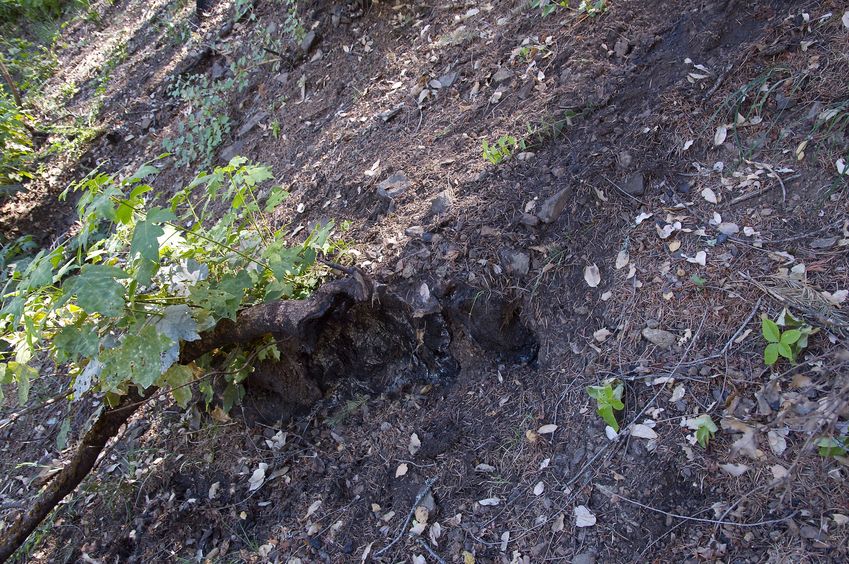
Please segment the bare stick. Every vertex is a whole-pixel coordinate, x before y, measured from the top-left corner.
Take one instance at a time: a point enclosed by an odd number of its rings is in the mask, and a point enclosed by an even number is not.
[[[437,477],[431,477],[425,482],[424,486],[420,489],[404,522],[397,535],[392,542],[380,550],[374,553],[375,557],[379,556],[387,551],[392,547],[399,542],[408,526],[414,514],[416,509],[421,501],[427,494],[433,485],[437,481]]]

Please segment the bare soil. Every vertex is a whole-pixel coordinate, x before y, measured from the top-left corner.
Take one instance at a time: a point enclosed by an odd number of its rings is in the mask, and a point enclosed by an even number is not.
[[[420,554],[426,562],[839,562],[847,560],[847,459],[817,455],[815,439],[846,431],[849,373],[847,304],[832,304],[821,294],[849,288],[847,176],[839,177],[834,162],[847,155],[847,119],[823,125],[823,111],[849,112],[844,6],[832,1],[609,1],[607,12],[593,17],[563,8],[544,18],[524,1],[340,3],[321,0],[300,5],[300,18],[317,38],[306,53],[293,40],[280,40],[282,62],[257,65],[248,75],[248,86],[229,100],[234,129],[219,151],[219,160],[238,154],[268,165],[293,195],[273,213],[277,225],[307,228],[330,219],[351,222],[344,234],[359,266],[410,304],[425,292],[438,304],[440,343],[451,366],[393,362],[423,353],[363,335],[395,326],[357,326],[332,337],[361,355],[322,371],[334,377],[280,387],[284,369],[258,365],[243,406],[225,420],[156,400],[132,421],[84,485],[58,508],[21,560],[43,562],[299,562],[408,562]],[[51,163],[57,174],[2,205],[3,232],[32,233],[47,245],[72,224],[71,202],[56,203],[55,194],[93,168],[127,171],[156,156],[185,111],[166,92],[177,72],[217,74],[257,46],[259,30],[286,22],[280,3],[258,0],[250,17],[232,25],[232,6],[220,4],[187,42],[172,42],[162,21],[189,21],[191,8],[128,0],[100,8],[103,25],[76,22],[54,87],[72,79],[83,86],[68,111],[90,104],[97,63],[116,41],[127,45],[127,57],[114,71],[98,120],[105,130],[79,161]],[[3,430],[1,504],[6,515],[32,497],[49,469],[63,459],[53,439],[68,406],[60,404],[19,418]],[[760,314],[775,318],[784,307],[819,330],[798,364],[764,367]],[[624,433],[611,441],[585,389],[613,376],[625,384],[621,425],[641,424],[654,439]],[[527,148],[497,166],[481,158],[481,144],[503,135],[527,138]],[[695,443],[685,420],[707,412],[721,428],[706,449]],[[419,493],[429,483],[427,527],[420,536],[406,535]],[[178,188],[192,176],[165,159],[156,186]],[[42,378],[35,390],[47,397],[62,391],[61,369]],[[398,171],[409,181],[401,192],[387,198],[377,186]],[[581,505],[594,515],[594,525],[579,528],[575,510]],[[565,190],[560,213],[545,215],[546,201]],[[261,463],[266,465],[263,486],[249,491],[249,479]],[[672,342],[652,343],[644,330],[664,331]],[[584,272],[597,265],[601,283],[589,286]],[[76,430],[93,410],[75,405]],[[372,368],[362,358],[387,358]]]

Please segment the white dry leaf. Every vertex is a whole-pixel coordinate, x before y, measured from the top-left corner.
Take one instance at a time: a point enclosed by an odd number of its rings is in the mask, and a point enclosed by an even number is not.
[[[565,522],[565,515],[561,512],[555,519],[552,525],[551,529],[552,533],[558,533],[564,530]]]
[[[680,384],[674,388],[670,401],[674,403],[684,398],[685,392],[685,388],[683,384]]]
[[[668,245],[670,252],[674,252],[681,248],[681,242],[678,240],[673,240],[675,241],[671,241]]]
[[[705,251],[698,251],[694,257],[686,257],[687,262],[704,266],[706,265],[706,258],[707,256]]]
[[[575,525],[580,528],[591,527],[595,525],[597,521],[596,517],[585,505],[580,505],[574,508],[574,513],[576,521]]]
[[[848,29],[849,29],[849,10],[848,10],[843,13],[841,20],[844,26]]]
[[[411,434],[408,446],[408,450],[413,457],[420,449],[421,447],[421,442],[417,434]]]
[[[419,554],[413,556],[412,560],[412,564],[427,564],[427,560],[426,559],[423,555]]]
[[[317,500],[311,504],[307,510],[307,512],[305,516],[305,519],[309,519],[319,508],[322,504],[322,500]]]
[[[254,471],[249,479],[249,491],[255,491],[261,487],[265,480],[265,474],[269,464],[263,463],[259,463],[258,467]]]
[[[782,429],[778,429],[770,430],[767,435],[770,448],[776,456],[781,456],[785,451],[787,446],[785,437],[789,434],[789,429],[786,428]]]
[[[429,530],[429,536],[431,543],[438,547],[438,542],[437,542],[440,537],[442,533],[442,528],[439,522],[434,522],[431,526]]]
[[[746,226],[743,228],[743,232],[745,236],[750,237],[756,234],[757,232],[755,229],[750,226]]]
[[[629,263],[629,255],[628,251],[623,249],[618,252],[615,265],[615,267],[618,271]]]
[[[593,335],[594,339],[599,342],[603,342],[612,334],[607,328],[603,328],[594,332]]]
[[[688,140],[684,143],[682,151],[686,151],[687,150],[693,145],[694,141],[695,140],[689,139],[691,140]]]
[[[361,564],[365,563],[368,559],[369,556],[371,552],[372,547],[376,541],[371,541],[366,547],[361,557]]]
[[[218,495],[218,492],[220,488],[220,482],[214,482],[210,487],[208,491],[208,499],[212,500],[213,499]]]
[[[604,301],[608,301],[612,296],[612,292],[610,291],[606,291],[608,292],[604,292],[601,296],[601,300]]]
[[[372,177],[376,176],[378,174],[380,166],[380,159],[378,159],[371,167],[364,172],[365,176]]]
[[[636,225],[640,225],[643,221],[652,217],[654,213],[649,213],[641,212],[635,219],[635,223]]]
[[[745,472],[749,470],[748,466],[744,464],[737,464],[727,463],[719,466],[722,470],[734,477],[738,477],[745,473]]]
[[[540,427],[536,432],[541,435],[554,433],[558,429],[558,425],[554,424],[547,424]]]
[[[287,434],[281,430],[276,433],[271,439],[266,439],[266,443],[269,448],[273,450],[278,450],[285,446],[287,439]]]
[[[542,470],[548,467],[550,463],[550,458],[546,458],[541,462],[539,466],[539,470]]]
[[[846,301],[849,296],[849,290],[839,290],[832,293],[825,291],[821,292],[822,296],[833,306],[838,307]]]
[[[840,513],[832,514],[832,518],[838,526],[849,524],[849,516]],[[849,14],[849,12],[846,13]],[[849,25],[846,26],[849,27]]]
[[[849,166],[842,157],[836,160],[835,164],[838,174],[842,176],[849,173]]]
[[[495,471],[497,469],[493,466],[488,464],[480,463],[482,464],[478,464],[475,468],[475,471],[485,473],[491,473]]]
[[[421,535],[425,530],[428,524],[413,520],[413,525],[409,531],[412,535],[417,536]]]
[[[605,432],[606,436],[610,441],[614,441],[619,438],[618,437],[618,432],[611,427],[609,425],[605,427]]]
[[[787,477],[788,471],[785,467],[779,464],[774,464],[776,465],[771,466],[771,471],[773,475],[774,480],[777,481]]]
[[[594,264],[586,266],[584,270],[584,278],[588,286],[595,288],[600,284],[601,280],[600,274],[598,266],[594,262]]]
[[[714,138],[714,145],[717,146],[722,145],[725,141],[727,137],[727,126],[723,124],[717,127]]]
[[[494,498],[488,498],[482,499],[478,501],[479,505],[484,506],[495,506],[499,505],[501,500],[496,497],[492,497]]]
[[[533,492],[535,496],[540,496],[543,492],[544,494],[545,487],[544,483],[540,480],[534,487]]]
[[[633,437],[646,439],[651,440],[656,439],[658,436],[656,432],[648,426],[644,424],[635,424],[631,431],[631,436]]]
[[[397,468],[395,473],[395,477],[398,478],[403,476],[407,474],[408,470],[408,465],[405,463],[401,463]]]
[[[711,188],[705,187],[701,192],[702,197],[708,202],[714,204],[718,204],[718,199],[715,192]]]
[[[506,552],[509,542],[510,537],[510,533],[508,530],[501,534],[500,552]]]

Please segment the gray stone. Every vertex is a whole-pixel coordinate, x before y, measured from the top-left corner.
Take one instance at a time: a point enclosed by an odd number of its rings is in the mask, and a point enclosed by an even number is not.
[[[439,77],[439,81],[443,88],[447,88],[451,86],[455,81],[457,76],[457,72],[450,72],[452,73],[447,73]]]
[[[302,41],[300,46],[301,50],[305,53],[309,53],[316,43],[318,39],[317,33],[313,30],[308,32],[304,37]]]
[[[677,339],[674,334],[664,330],[658,329],[654,329],[646,327],[642,331],[642,337],[659,347],[668,349],[675,345]]]
[[[140,121],[139,125],[142,130],[148,130],[151,126],[153,122],[153,117],[149,115],[144,117]]]
[[[384,199],[392,199],[404,193],[411,183],[406,175],[403,171],[398,171],[377,185],[377,192],[379,196]]]
[[[591,553],[587,552],[588,553],[584,553],[576,554],[572,560],[572,564],[595,564],[596,560],[595,556]]]
[[[538,225],[540,221],[538,217],[532,214],[524,213],[520,219],[520,223],[527,226],[532,227]]]
[[[642,173],[636,173],[628,176],[622,186],[623,191],[632,196],[639,196],[644,194],[644,178]]]
[[[507,273],[523,276],[529,272],[530,262],[529,256],[525,253],[518,251],[505,250],[501,254],[502,263],[504,266]]]
[[[495,84],[499,84],[505,82],[509,80],[513,77],[513,73],[509,69],[501,68],[493,75],[492,80]]]
[[[441,215],[449,210],[453,201],[452,197],[448,191],[444,191],[440,193],[431,201],[430,214],[435,215]]]
[[[627,55],[630,50],[630,44],[627,38],[621,37],[615,42],[614,49],[615,54],[621,58],[623,58]]]
[[[247,119],[242,125],[239,129],[236,136],[237,138],[241,137],[245,135],[253,129],[261,122],[267,118],[268,116],[267,112],[263,111],[260,111]]]
[[[240,155],[242,152],[245,144],[241,141],[237,141],[232,144],[228,146],[221,151],[221,160],[227,163],[233,158]]]
[[[536,214],[539,219],[545,223],[551,223],[557,220],[567,205],[572,194],[572,188],[568,187],[561,190],[543,202]]]

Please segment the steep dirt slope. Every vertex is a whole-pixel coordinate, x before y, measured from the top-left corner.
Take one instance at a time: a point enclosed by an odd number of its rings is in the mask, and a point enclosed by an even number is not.
[[[838,291],[847,288],[847,181],[834,161],[847,156],[849,90],[845,78],[847,29],[837,2],[611,2],[604,13],[592,16],[561,8],[546,18],[523,2],[376,2],[366,9],[325,1],[302,6],[301,17],[315,38],[304,43],[280,41],[281,61],[252,67],[227,102],[235,126],[216,154],[218,161],[238,154],[270,165],[292,195],[273,215],[300,236],[319,221],[345,221],[355,262],[410,303],[421,297],[445,318],[443,340],[454,369],[375,379],[357,362],[289,397],[268,397],[275,366],[260,366],[243,410],[217,421],[196,410],[184,415],[163,399],[134,421],[80,492],[55,514],[29,558],[38,561],[250,561],[311,562],[408,561],[421,555],[428,562],[842,561],[846,556],[847,459],[817,456],[814,440],[846,431],[849,320]],[[109,131],[89,154],[115,170],[159,155],[163,136],[172,135],[185,109],[165,94],[168,77],[183,69],[226,77],[230,63],[257,50],[272,23],[278,36],[286,21],[279,3],[256,2],[252,16],[231,27],[224,7],[200,29],[209,41],[157,48],[140,3],[127,3],[130,56],[116,71],[117,87],[100,116]],[[775,319],[784,307],[818,329],[799,363],[764,367],[760,314]],[[585,389],[610,377],[624,384],[623,434],[612,438]],[[54,455],[50,424],[23,417],[5,435]],[[493,143],[504,134],[525,140],[525,147],[497,166],[481,158],[482,140]],[[10,502],[31,496],[36,469],[20,469],[24,488],[8,474],[3,493]],[[698,445],[687,422],[707,413],[720,429],[707,448]],[[189,174],[164,159],[159,186],[179,186]],[[262,463],[265,479],[258,489],[249,480]],[[47,206],[50,189],[26,197]]]

